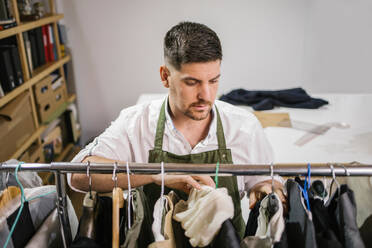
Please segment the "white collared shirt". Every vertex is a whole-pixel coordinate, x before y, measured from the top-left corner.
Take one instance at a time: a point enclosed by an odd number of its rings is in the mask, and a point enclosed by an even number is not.
[[[215,107],[217,107],[220,115],[222,124],[224,131],[227,149],[231,149],[233,164],[268,164],[273,162],[273,151],[267,139],[259,122],[253,114],[245,110],[224,102],[216,100],[215,105],[212,109],[212,120],[208,134],[205,139],[201,141],[193,148],[180,132],[174,126],[172,120],[166,107],[166,121],[163,140],[163,150],[179,155],[195,154],[218,149],[217,132],[217,123],[215,111]],[[98,156],[115,160],[142,163],[148,163],[149,151],[153,149],[154,145],[157,123],[163,101],[169,98],[165,99],[142,103],[122,110],[119,116],[102,134],[97,137],[74,157],[73,162],[81,162],[86,156]],[[238,176],[238,186],[240,193],[248,191],[257,183],[272,178],[267,176]],[[70,173],[68,176],[68,182],[71,188],[70,177]]]

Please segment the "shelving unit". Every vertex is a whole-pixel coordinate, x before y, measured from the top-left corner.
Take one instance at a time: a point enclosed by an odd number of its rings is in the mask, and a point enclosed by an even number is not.
[[[49,0],[49,9],[50,13],[38,20],[29,22],[21,22],[17,4],[17,0],[11,0],[12,11],[17,24],[17,26],[0,31],[0,39],[9,38],[7,37],[16,36],[18,50],[20,57],[24,83],[2,97],[0,99],[0,108],[5,106],[19,95],[26,91],[30,93],[30,100],[34,124],[36,129],[34,133],[14,152],[10,158],[18,158],[35,142],[40,145],[42,145],[41,135],[47,128],[49,123],[59,117],[65,112],[69,105],[76,100],[76,94],[69,94],[67,101],[60,105],[56,111],[44,122],[41,121],[38,114],[37,101],[34,90],[34,86],[41,80],[55,71],[58,70],[63,82],[66,83],[65,73],[63,66],[72,59],[69,55],[62,57],[60,46],[60,39],[57,24],[58,21],[62,19],[65,15],[56,13],[54,0]],[[35,69],[33,72],[29,71],[25,45],[23,37],[23,33],[28,31],[48,24],[52,24],[57,53],[57,57],[56,61],[48,63]],[[73,143],[64,144],[64,148],[61,154],[55,159],[58,161],[62,161],[74,147]]]

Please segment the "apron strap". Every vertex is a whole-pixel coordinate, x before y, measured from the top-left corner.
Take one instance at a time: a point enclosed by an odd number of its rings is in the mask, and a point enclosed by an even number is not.
[[[163,139],[164,133],[166,116],[165,115],[165,102],[167,101],[164,101],[161,107],[161,109],[157,124],[155,140],[154,147],[154,149],[162,150]]]
[[[165,105],[166,101],[164,101],[161,107],[161,109],[157,124],[156,133],[155,138],[154,149],[157,149],[162,150],[163,139],[165,127],[165,123],[166,119],[165,110],[166,106]],[[218,145],[219,149],[226,149],[226,144],[225,139],[224,132],[218,109],[216,106],[217,127],[217,133]]]
[[[225,139],[224,132],[222,124],[220,117],[219,111],[218,111],[217,107],[216,107],[217,121],[217,136],[219,149],[226,149],[226,144]]]

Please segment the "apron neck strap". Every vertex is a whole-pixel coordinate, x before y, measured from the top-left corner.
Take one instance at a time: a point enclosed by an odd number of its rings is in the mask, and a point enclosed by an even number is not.
[[[167,106],[165,106],[166,101],[164,101],[161,107],[160,114],[158,119],[156,131],[154,148],[157,149],[162,150],[163,138],[164,134],[166,117],[165,113],[166,109]],[[217,128],[217,133],[218,145],[219,149],[226,149],[226,145],[223,128],[219,113],[217,107],[216,108]]]

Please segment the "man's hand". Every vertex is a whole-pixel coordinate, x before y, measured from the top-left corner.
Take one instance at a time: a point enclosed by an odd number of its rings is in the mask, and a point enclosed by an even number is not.
[[[259,183],[254,186],[250,191],[249,198],[249,208],[252,209],[258,201],[262,200],[264,197],[272,192],[272,187],[271,180],[267,180]],[[277,181],[274,180],[274,190],[277,194],[283,205],[283,210],[286,214],[288,209],[287,205],[287,201],[286,197],[283,192],[283,185]]]
[[[210,186],[214,188],[215,188],[215,184],[213,180],[212,180],[210,176],[198,176],[176,175],[164,175],[164,185],[170,188],[180,190],[188,194],[189,194],[191,188],[201,189],[200,184],[202,184]],[[155,184],[161,185],[161,174],[156,174],[158,175],[152,175],[152,179]]]

